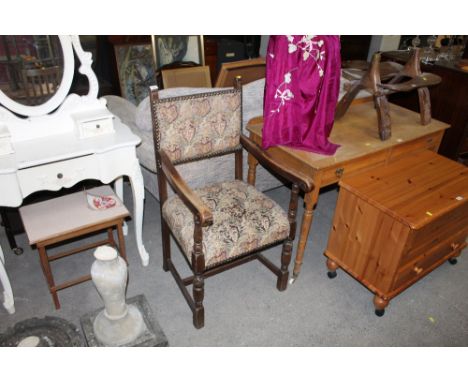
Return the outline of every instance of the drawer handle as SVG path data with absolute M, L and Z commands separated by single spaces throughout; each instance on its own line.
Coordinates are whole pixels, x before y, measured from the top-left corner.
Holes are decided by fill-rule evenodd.
M 458 249 L 461 245 L 460 243 L 451 243 L 451 249 L 454 251 Z
M 96 128 L 99 129 L 100 127 L 99 123 L 98 125 L 97 123 Z
M 415 273 L 420 274 L 423 270 L 423 268 L 417 266 L 416 265 L 413 269 Z
M 337 168 L 335 172 L 336 176 L 339 178 L 341 178 L 342 177 L 344 172 L 344 168 L 340 167 L 342 168 Z
M 62 179 L 63 178 L 63 174 L 62 173 L 58 173 L 57 176 L 58 179 Z

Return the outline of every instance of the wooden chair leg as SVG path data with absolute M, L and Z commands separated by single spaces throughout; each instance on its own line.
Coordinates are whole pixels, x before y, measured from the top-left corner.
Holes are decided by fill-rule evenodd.
M 291 260 L 291 256 L 293 244 L 292 240 L 287 239 L 284 243 L 283 246 L 281 258 L 281 272 L 278 276 L 277 284 L 277 288 L 280 292 L 286 290 L 288 282 L 289 274 L 288 268 Z
M 117 225 L 117 230 L 119 245 L 119 249 L 120 255 L 126 262 L 128 264 L 127 256 L 126 255 L 125 242 L 123 232 L 123 223 L 121 220 Z
M 43 272 L 49 287 L 49 290 L 52 296 L 54 304 L 56 309 L 60 309 L 60 304 L 57 293 L 55 289 L 55 284 L 48 258 L 45 247 L 38 245 L 38 249 L 40 257 L 40 261 Z
M 109 244 L 115 248 L 116 246 L 115 239 L 114 241 L 113 228 L 111 227 L 107 229 L 108 239 L 109 240 Z
M 203 304 L 204 294 L 204 278 L 200 275 L 196 275 L 194 279 L 193 286 L 193 295 L 195 304 L 195 308 L 193 312 L 193 324 L 198 330 L 204 326 L 204 308 Z
M 203 304 L 204 294 L 204 278 L 203 273 L 205 269 L 205 262 L 202 247 L 202 227 L 197 216 L 195 219 L 194 238 L 194 244 L 192 256 L 192 267 L 195 275 L 193 283 L 193 296 L 194 300 L 193 321 L 195 328 L 199 329 L 204 326 L 204 308 Z
M 171 256 L 170 238 L 169 229 L 167 224 L 162 216 L 161 217 L 161 222 L 162 238 L 163 260 L 163 269 L 166 273 L 169 269 L 169 263 Z

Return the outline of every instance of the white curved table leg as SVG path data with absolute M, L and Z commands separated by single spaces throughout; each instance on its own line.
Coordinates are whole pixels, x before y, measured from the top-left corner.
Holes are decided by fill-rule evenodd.
M 2 285 L 4 290 L 3 294 L 4 296 L 4 300 L 3 304 L 6 310 L 11 314 L 15 313 L 14 301 L 13 294 L 10 282 L 4 266 L 4 257 L 1 245 L 0 246 L 0 281 Z
M 123 177 L 120 177 L 115 180 L 114 188 L 117 195 L 123 203 Z M 123 227 L 123 232 L 124 236 L 127 236 L 128 232 L 128 226 L 126 222 L 124 221 Z
M 135 235 L 136 241 L 143 266 L 147 266 L 149 263 L 149 255 L 144 246 L 142 240 L 142 231 L 143 217 L 144 201 L 145 195 L 143 178 L 138 160 L 135 159 L 134 163 L 132 167 L 132 174 L 128 174 L 131 183 L 133 195 L 134 205 L 134 215 Z

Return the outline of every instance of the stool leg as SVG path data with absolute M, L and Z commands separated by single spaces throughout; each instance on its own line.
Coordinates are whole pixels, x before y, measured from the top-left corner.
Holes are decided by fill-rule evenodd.
M 115 248 L 116 248 L 116 241 L 115 243 L 113 232 L 113 228 L 111 227 L 112 228 L 108 228 L 107 233 L 108 231 L 108 236 L 109 244 Z
M 53 299 L 54 303 L 56 309 L 60 309 L 60 305 L 57 293 L 55 289 L 55 284 L 50 266 L 48 257 L 44 246 L 38 246 L 38 249 L 40 257 L 40 261 L 43 272 L 49 286 L 49 289 Z
M 128 261 L 126 256 L 125 243 L 123 233 L 122 225 L 122 221 L 121 220 L 118 224 L 117 222 L 117 229 L 119 244 L 119 251 L 121 256 L 126 262 L 128 265 Z

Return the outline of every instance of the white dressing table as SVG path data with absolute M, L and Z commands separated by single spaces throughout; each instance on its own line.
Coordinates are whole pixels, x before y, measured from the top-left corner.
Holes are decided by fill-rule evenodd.
M 45 104 L 38 106 L 13 105 L 0 90 L 0 103 L 16 113 L 29 116 L 28 118 L 19 118 L 8 110 L 0 107 L 0 123 L 10 131 L 13 153 L 0 155 L 0 206 L 11 207 L 19 207 L 26 196 L 41 190 L 58 190 L 64 187 L 70 187 L 84 179 L 96 179 L 104 183 L 116 182 L 116 192 L 123 201 L 123 176 L 127 176 L 131 183 L 133 193 L 135 237 L 142 263 L 145 267 L 149 262 L 149 256 L 142 242 L 143 207 L 144 201 L 144 183 L 135 149 L 141 139 L 135 135 L 117 118 L 112 116 L 105 107 L 105 101 L 97 98 L 97 80 L 91 69 L 91 55 L 82 50 L 77 36 L 60 36 L 65 60 L 62 83 L 56 94 Z M 90 86 L 90 90 L 87 96 L 67 95 L 70 84 L 70 59 L 73 60 L 72 45 L 81 62 L 80 72 L 88 76 Z M 96 110 L 107 115 L 108 119 L 104 121 L 111 130 L 101 134 L 99 130 L 93 131 L 87 135 L 72 116 L 85 114 L 94 115 Z M 3 305 L 11 314 L 15 311 L 12 289 L 5 269 L 2 249 L 0 245 L 0 281 L 3 287 L 4 300 Z M 102 120 L 95 124 L 86 122 L 85 129 L 98 128 L 104 125 Z M 54 97 L 68 85 L 66 92 L 62 91 L 61 100 Z

